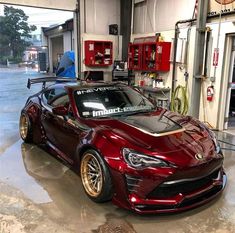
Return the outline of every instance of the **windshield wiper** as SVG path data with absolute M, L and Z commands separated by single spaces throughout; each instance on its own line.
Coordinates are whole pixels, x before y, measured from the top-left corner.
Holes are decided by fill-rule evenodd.
M 127 114 L 127 116 L 140 114 L 143 113 L 148 113 L 154 111 L 154 109 L 141 109 L 143 110 L 139 110 L 131 112 L 124 112 L 122 113 L 126 116 Z
M 110 118 L 112 116 L 108 115 L 103 115 L 101 116 L 97 116 L 91 118 L 96 119 Z

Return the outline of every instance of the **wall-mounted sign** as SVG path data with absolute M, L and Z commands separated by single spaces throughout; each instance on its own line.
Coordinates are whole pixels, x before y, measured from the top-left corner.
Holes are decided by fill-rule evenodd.
M 213 66 L 218 66 L 219 53 L 219 49 L 217 48 L 214 49 L 213 58 Z
M 113 24 L 109 25 L 109 34 L 112 35 L 118 35 L 118 24 Z
M 224 5 L 229 4 L 235 1 L 233 0 L 214 0 L 220 4 L 222 3 Z
M 235 0 L 210 0 L 209 2 L 209 6 L 208 15 L 210 16 L 219 15 L 221 11 L 222 15 L 223 14 L 231 12 L 235 12 Z M 221 8 L 221 2 L 222 4 L 222 11 Z

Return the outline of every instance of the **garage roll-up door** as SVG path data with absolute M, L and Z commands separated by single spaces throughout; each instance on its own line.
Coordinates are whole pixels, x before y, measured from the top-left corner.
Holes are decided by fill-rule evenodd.
M 0 0 L 0 3 L 6 4 L 10 4 L 26 6 L 36 7 L 52 9 L 63 10 L 71 11 L 75 11 L 76 7 L 77 0 Z

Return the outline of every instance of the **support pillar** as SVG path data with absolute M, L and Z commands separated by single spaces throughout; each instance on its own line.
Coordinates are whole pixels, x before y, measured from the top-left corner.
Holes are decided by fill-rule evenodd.
M 194 57 L 193 75 L 192 92 L 191 103 L 190 110 L 191 108 L 190 114 L 196 118 L 199 118 L 200 103 L 201 89 L 202 68 L 203 68 L 204 47 L 205 41 L 206 23 L 208 11 L 208 0 L 199 0 L 198 9 L 196 28 L 195 48 L 194 53 L 195 59 Z

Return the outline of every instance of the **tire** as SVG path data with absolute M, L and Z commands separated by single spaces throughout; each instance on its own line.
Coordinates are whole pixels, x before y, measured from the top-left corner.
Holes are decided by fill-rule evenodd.
M 97 151 L 90 149 L 92 150 L 87 150 L 82 156 L 80 167 L 80 171 L 82 183 L 84 189 L 89 198 L 95 202 L 100 203 L 105 202 L 111 200 L 111 199 L 113 195 L 113 187 L 111 178 L 109 170 L 103 159 Z
M 32 128 L 32 124 L 28 115 L 26 112 L 22 112 L 20 117 L 20 121 L 19 125 L 20 135 L 23 141 L 27 143 L 29 143 L 33 142 L 33 135 Z

